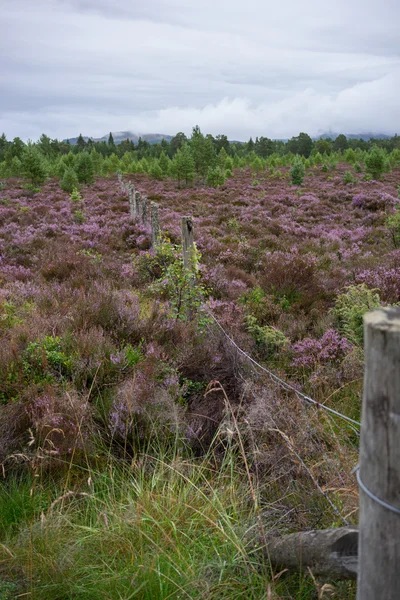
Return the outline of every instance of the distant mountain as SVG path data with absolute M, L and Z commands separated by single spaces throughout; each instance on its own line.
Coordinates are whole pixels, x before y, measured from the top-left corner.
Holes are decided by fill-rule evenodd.
M 365 132 L 367 133 L 351 134 L 344 134 L 349 139 L 362 139 L 366 142 L 372 138 L 377 139 L 390 139 L 394 136 L 381 133 L 377 133 Z M 314 138 L 314 140 L 331 138 L 333 140 L 337 138 L 339 134 L 333 132 L 329 132 L 320 135 Z
M 115 144 L 118 144 L 128 139 L 137 145 L 139 138 L 146 141 L 150 144 L 154 144 L 159 143 L 164 139 L 169 142 L 174 137 L 166 134 L 153 133 L 143 134 L 136 134 L 130 131 L 121 131 L 117 132 L 112 132 L 112 134 Z M 95 142 L 107 142 L 109 137 L 109 133 L 100 138 L 96 138 L 85 136 L 82 137 L 86 142 L 90 139 Z M 68 141 L 72 145 L 76 145 L 78 137 L 68 138 L 62 141 Z

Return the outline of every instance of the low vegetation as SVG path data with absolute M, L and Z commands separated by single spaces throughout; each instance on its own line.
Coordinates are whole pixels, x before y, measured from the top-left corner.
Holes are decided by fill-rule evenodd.
M 308 156 L 273 153 L 263 158 L 251 149 L 243 156 L 222 146 L 217 152 L 212 140 L 195 130 L 194 143 L 184 140 L 172 158 L 163 150 L 158 157 L 137 155 L 140 148 L 103 156 L 94 149 L 48 158 L 39 147 L 22 148 L 22 158 L 8 155 L 1 164 L 3 177 L 0 193 L 0 465 L 0 598 L 71 599 L 100 598 L 323 599 L 331 593 L 341 600 L 355 598 L 354 584 L 315 581 L 310 573 L 273 572 L 263 547 L 269 535 L 357 522 L 358 491 L 352 470 L 358 461 L 358 427 L 302 402 L 299 391 L 357 421 L 360 417 L 363 365 L 362 314 L 371 308 L 400 302 L 400 256 L 398 248 L 398 189 L 400 174 L 397 152 L 380 149 L 367 150 L 312 147 Z M 149 228 L 130 220 L 128 198 L 117 183 L 116 169 L 159 206 L 163 238 L 153 250 Z M 180 218 L 193 215 L 197 250 L 193 271 L 184 270 L 180 247 Z M 286 390 L 237 351 L 231 340 L 262 366 L 292 385 Z

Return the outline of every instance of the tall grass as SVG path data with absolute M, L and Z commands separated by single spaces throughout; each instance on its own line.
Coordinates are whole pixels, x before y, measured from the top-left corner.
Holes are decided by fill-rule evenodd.
M 64 479 L 55 484 L 48 476 L 39 481 L 29 476 L 9 480 L 0 490 L 0 579 L 19 584 L 12 592 L 4 585 L 4 598 L 33 598 L 39 600 L 121 599 L 139 598 L 145 600 L 181 598 L 237 599 L 256 600 L 274 598 L 315 598 L 317 592 L 312 580 L 302 577 L 273 577 L 267 558 L 247 532 L 259 523 L 260 514 L 257 504 L 257 483 L 246 467 L 240 444 L 230 444 L 223 455 L 212 455 L 197 459 L 179 444 L 167 450 L 157 443 L 129 461 L 118 461 L 110 455 L 97 462 L 102 466 L 84 468 L 71 465 Z

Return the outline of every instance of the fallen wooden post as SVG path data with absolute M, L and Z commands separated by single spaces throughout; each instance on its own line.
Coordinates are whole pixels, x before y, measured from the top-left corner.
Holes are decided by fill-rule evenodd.
M 291 571 L 306 571 L 309 567 L 313 574 L 331 579 L 356 579 L 358 560 L 357 554 L 358 538 L 358 527 L 347 526 L 342 528 L 322 530 L 314 530 L 286 535 L 268 540 L 263 549 L 272 567 L 279 569 L 287 569 Z

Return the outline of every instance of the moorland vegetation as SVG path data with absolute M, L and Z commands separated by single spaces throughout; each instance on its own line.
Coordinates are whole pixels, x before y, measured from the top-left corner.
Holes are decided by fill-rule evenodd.
M 0 138 L 0 475 L 0 598 L 50 599 L 137 598 L 268 599 L 355 598 L 353 583 L 320 582 L 308 574 L 273 573 L 263 548 L 267 536 L 357 522 L 358 492 L 353 470 L 358 456 L 358 429 L 355 425 L 303 403 L 297 390 L 359 422 L 363 371 L 362 315 L 373 307 L 400 303 L 400 146 L 397 138 L 371 143 L 340 138 L 314 142 L 304 133 L 285 143 L 261 138 L 247 144 L 229 143 L 225 136 L 205 136 L 196 127 L 189 141 L 182 133 L 161 144 L 93 143 L 80 139 L 75 147 L 44 136 L 34 145 Z M 162 237 L 153 249 L 148 227 L 131 220 L 127 195 L 118 184 L 117 172 L 159 206 Z M 184 268 L 180 246 L 180 220 L 183 215 L 193 216 L 197 249 L 195 270 L 189 275 Z M 293 386 L 286 390 L 239 353 L 229 338 L 262 366 Z

